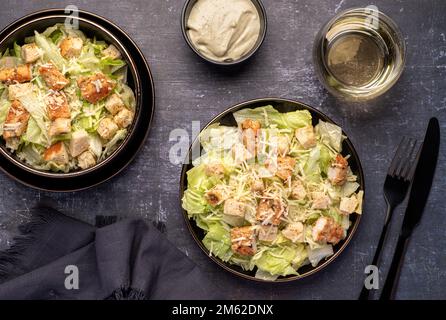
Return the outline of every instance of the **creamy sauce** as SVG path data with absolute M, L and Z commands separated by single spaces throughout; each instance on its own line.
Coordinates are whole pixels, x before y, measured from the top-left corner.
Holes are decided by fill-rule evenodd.
M 251 0 L 198 0 L 191 10 L 187 24 L 189 37 L 196 49 L 209 59 L 221 62 L 238 60 L 248 53 L 255 46 L 260 34 L 260 19 L 258 11 Z

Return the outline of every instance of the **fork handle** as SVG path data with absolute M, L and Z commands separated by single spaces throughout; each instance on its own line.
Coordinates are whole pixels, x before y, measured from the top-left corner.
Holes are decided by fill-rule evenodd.
M 392 263 L 387 276 L 380 298 L 380 300 L 394 300 L 402 266 L 404 261 L 405 253 L 406 253 L 410 237 L 411 236 L 406 236 L 401 234 L 398 239 L 398 241 L 392 261 Z
M 378 266 L 379 262 L 380 262 L 382 249 L 386 239 L 387 235 L 387 231 L 389 223 L 389 221 L 392 215 L 394 208 L 393 206 L 389 205 L 387 207 L 387 211 L 384 225 L 383 226 L 382 230 L 378 244 L 373 260 L 372 265 L 377 266 Z M 363 286 L 359 297 L 359 300 L 367 300 L 369 299 L 370 291 L 372 290 L 365 288 L 367 287 Z

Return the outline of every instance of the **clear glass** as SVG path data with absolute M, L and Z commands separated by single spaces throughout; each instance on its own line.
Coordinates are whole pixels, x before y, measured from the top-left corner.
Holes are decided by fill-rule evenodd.
M 314 46 L 313 57 L 317 75 L 329 92 L 338 97 L 353 101 L 365 101 L 381 95 L 394 85 L 403 71 L 405 62 L 405 44 L 402 34 L 396 24 L 386 15 L 372 7 L 349 9 L 338 14 L 324 26 L 318 34 Z

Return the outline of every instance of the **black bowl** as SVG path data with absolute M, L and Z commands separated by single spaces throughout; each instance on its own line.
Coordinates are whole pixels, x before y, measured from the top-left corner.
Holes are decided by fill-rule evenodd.
M 206 61 L 212 64 L 220 66 L 233 66 L 244 62 L 256 53 L 263 43 L 266 36 L 267 28 L 267 18 L 266 11 L 261 1 L 262 0 L 251 0 L 257 10 L 259 14 L 261 27 L 259 37 L 255 45 L 246 55 L 239 59 L 234 61 L 226 62 L 221 62 L 210 59 L 202 54 L 194 45 L 190 39 L 188 35 L 188 31 L 187 24 L 190 13 L 193 7 L 198 0 L 187 0 L 183 8 L 181 18 L 181 23 L 182 33 L 185 40 L 190 48 L 200 57 Z
M 17 180 L 29 186 L 50 191 L 74 191 L 88 188 L 103 182 L 117 174 L 129 164 L 145 141 L 149 130 L 154 110 L 154 85 L 149 66 L 140 50 L 127 34 L 114 24 L 104 18 L 89 12 L 79 10 L 78 17 L 71 17 L 79 22 L 79 28 L 89 36 L 94 36 L 114 45 L 121 51 L 123 58 L 129 66 L 128 85 L 135 91 L 136 105 L 135 118 L 127 136 L 110 156 L 90 169 L 66 173 L 55 173 L 37 170 L 19 160 L 5 148 L 4 144 L 0 144 L 0 169 Z M 21 42 L 27 36 L 32 35 L 34 30 L 41 31 L 54 24 L 64 22 L 69 15 L 62 9 L 50 9 L 36 12 L 17 20 L 0 32 L 0 52 L 12 45 L 14 41 Z
M 217 123 L 228 126 L 238 126 L 232 114 L 239 110 L 247 108 L 254 108 L 271 105 L 280 112 L 284 113 L 299 110 L 308 110 L 312 116 L 313 125 L 317 124 L 319 120 L 335 124 L 330 118 L 318 110 L 303 103 L 291 100 L 279 98 L 263 98 L 240 103 L 228 109 L 210 121 L 202 130 L 203 131 L 211 125 Z M 342 241 L 333 247 L 334 254 L 327 259 L 321 261 L 315 268 L 308 264 L 299 269 L 299 275 L 295 276 L 279 277 L 275 282 L 287 282 L 297 280 L 316 273 L 335 260 L 351 240 L 360 222 L 361 215 L 350 215 L 351 226 L 348 230 L 346 238 Z M 186 211 L 182 209 L 184 218 L 191 234 L 198 245 L 208 257 L 220 266 L 235 275 L 243 278 L 260 282 L 273 282 L 255 278 L 255 271 L 245 271 L 241 267 L 227 263 L 214 256 L 209 254 L 209 250 L 205 247 L 202 241 L 205 235 L 203 230 L 197 226 L 194 220 L 190 220 Z M 350 154 L 349 163 L 354 174 L 358 175 L 358 181 L 361 190 L 365 191 L 365 186 L 363 170 L 357 153 L 348 137 L 343 143 L 343 155 Z M 186 161 L 182 168 L 180 183 L 180 206 L 184 192 L 187 188 L 187 171 L 193 167 L 190 161 Z M 202 149 L 198 138 L 197 137 L 190 147 L 187 159 L 193 159 L 192 154 L 200 154 Z M 200 153 L 194 153 L 200 149 Z M 348 135 L 343 132 L 344 137 Z

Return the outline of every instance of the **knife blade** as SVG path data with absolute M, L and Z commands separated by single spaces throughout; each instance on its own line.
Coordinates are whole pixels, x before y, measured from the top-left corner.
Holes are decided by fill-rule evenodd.
M 440 126 L 437 118 L 431 118 L 426 133 L 425 138 L 420 151 L 417 164 L 415 170 L 408 203 L 398 241 L 390 269 L 387 276 L 380 299 L 383 300 L 393 299 L 395 294 L 402 265 L 411 234 L 420 221 L 431 190 L 438 158 L 440 142 Z

